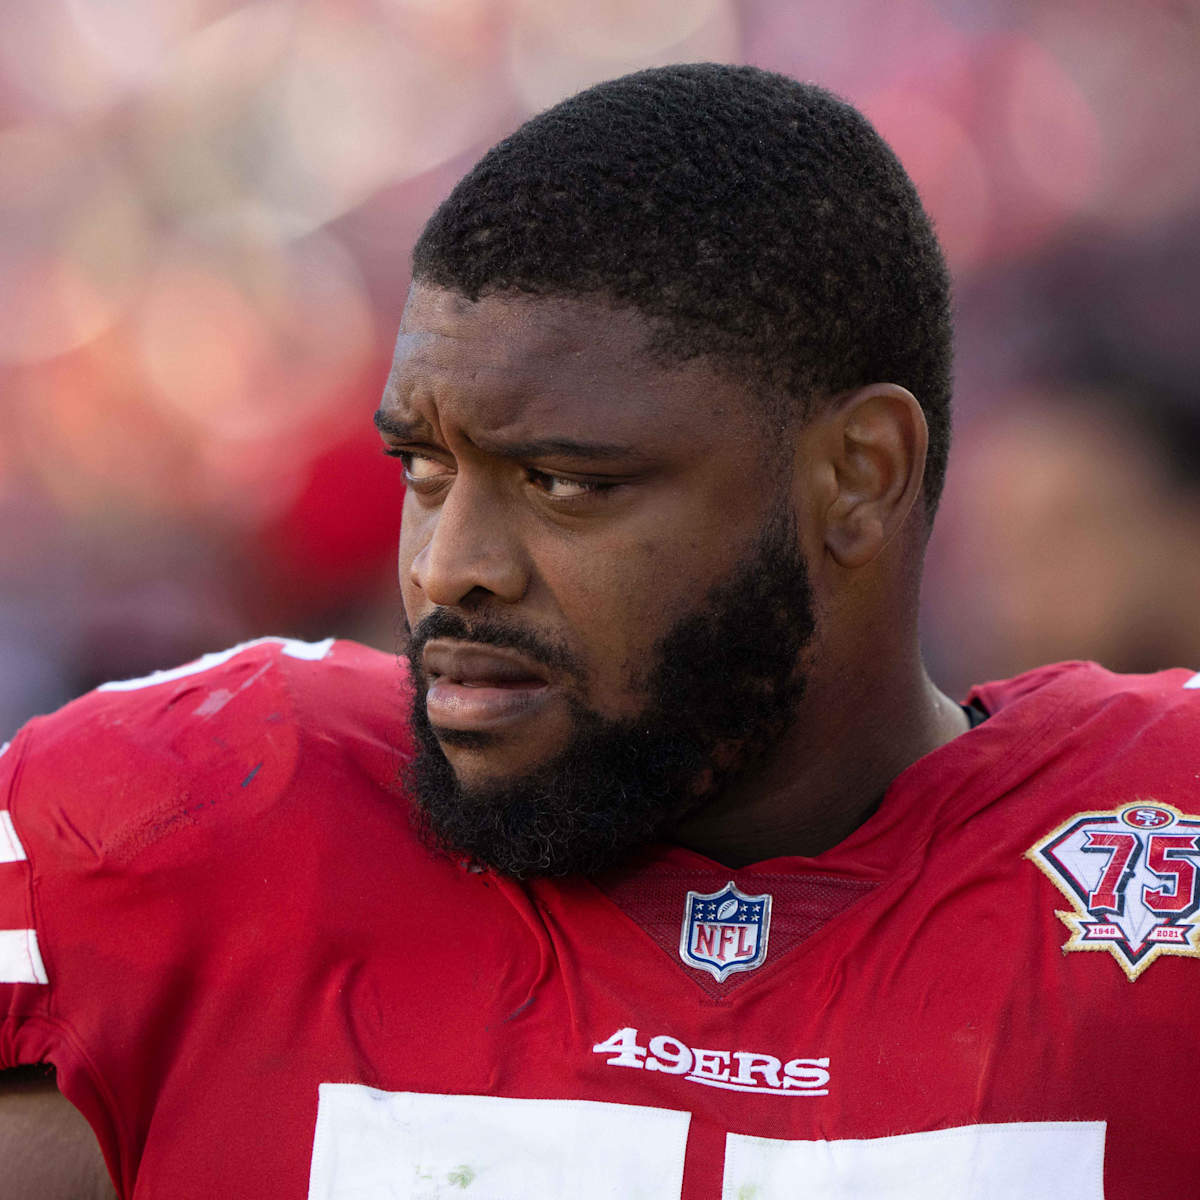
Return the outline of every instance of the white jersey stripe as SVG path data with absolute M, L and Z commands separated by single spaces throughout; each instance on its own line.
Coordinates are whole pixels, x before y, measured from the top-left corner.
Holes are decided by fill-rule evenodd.
M 27 856 L 14 827 L 10 813 L 6 810 L 0 810 L 0 863 L 7 863 L 25 861 Z
M 307 642 L 294 639 L 267 636 L 241 643 L 225 650 L 206 654 L 194 661 L 177 667 L 155 672 L 147 676 L 131 679 L 107 682 L 100 685 L 97 691 L 132 691 L 189 677 L 207 671 L 228 661 L 244 650 L 264 644 L 278 644 L 283 655 L 306 661 L 318 661 L 329 655 L 335 640 L 332 636 L 320 642 Z
M 47 984 L 48 980 L 38 946 L 36 930 L 31 929 L 0 930 L 0 983 L 22 983 Z
M 1197 673 L 1187 680 L 1183 685 L 1185 689 L 1200 689 L 1200 673 Z

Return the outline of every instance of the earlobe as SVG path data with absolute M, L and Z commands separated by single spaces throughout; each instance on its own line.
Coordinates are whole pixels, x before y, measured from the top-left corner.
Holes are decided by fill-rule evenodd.
M 859 389 L 836 400 L 831 411 L 827 445 L 836 489 L 825 515 L 825 547 L 837 563 L 848 569 L 862 568 L 877 558 L 910 516 L 921 490 L 928 440 L 927 426 L 922 410 L 913 395 L 900 385 L 884 383 Z

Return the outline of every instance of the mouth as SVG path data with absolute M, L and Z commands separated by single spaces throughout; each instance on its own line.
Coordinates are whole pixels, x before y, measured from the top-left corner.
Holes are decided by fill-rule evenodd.
M 426 696 L 427 717 L 434 729 L 491 732 L 529 716 L 544 705 L 556 690 L 543 667 L 518 652 L 484 644 L 435 639 L 426 644 L 420 664 L 428 681 Z

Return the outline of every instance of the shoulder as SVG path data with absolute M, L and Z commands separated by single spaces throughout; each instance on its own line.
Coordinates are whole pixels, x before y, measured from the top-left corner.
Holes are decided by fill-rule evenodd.
M 1168 713 L 1181 720 L 1200 722 L 1200 674 L 1188 669 L 1174 669 L 1139 675 L 1114 673 L 1093 662 L 1071 661 L 1041 667 L 1007 680 L 979 684 L 970 690 L 967 701 L 977 701 L 991 714 L 1007 711 L 1032 717 L 1038 712 L 1052 710 L 1084 722 L 1104 713 L 1113 718 L 1132 721 L 1155 720 Z
M 3 762 L 10 822 L 47 845 L 83 844 L 91 854 L 126 841 L 131 830 L 166 829 L 195 823 L 197 814 L 217 806 L 245 814 L 284 794 L 301 764 L 336 758 L 341 769 L 384 782 L 395 778 L 396 756 L 405 752 L 408 680 L 396 658 L 344 641 L 310 643 L 268 637 L 205 656 L 189 664 L 142 678 L 108 683 L 51 715 L 35 719 L 16 737 Z
M 1194 992 L 1194 969 L 1181 960 L 1200 956 L 1193 939 L 1195 914 L 1200 905 L 1200 786 L 1195 749 L 1200 739 L 1200 675 L 1185 669 L 1141 675 L 1118 675 L 1091 664 L 1065 664 L 976 690 L 994 717 L 963 738 L 1000 739 L 1003 755 L 993 755 L 985 773 L 996 802 L 983 807 L 973 843 L 979 860 L 994 851 L 998 878 L 1004 877 L 1008 912 L 1020 911 L 1022 889 L 1048 938 L 1047 978 L 1057 975 L 1076 997 L 1075 1019 L 1094 1029 L 1118 1012 L 1136 1012 L 1130 1001 L 1163 997 L 1176 1006 Z M 1108 952 L 1122 970 L 1095 975 L 1073 951 Z M 1175 961 L 1150 973 L 1151 986 L 1113 994 L 1112 985 L 1135 979 L 1163 955 Z M 1014 850 L 1020 850 L 1024 882 L 1004 872 L 1003 861 Z
M 971 735 L 981 751 L 1001 749 L 1002 759 L 991 763 L 990 774 L 1049 782 L 1048 797 L 1064 804 L 1080 804 L 1077 789 L 1127 802 L 1149 795 L 1194 812 L 1199 797 L 1193 752 L 1200 734 L 1200 674 L 1181 668 L 1142 675 L 1115 674 L 1093 663 L 1073 662 L 1041 668 L 1010 680 L 979 685 L 969 694 L 993 716 Z
M 282 716 L 302 710 L 310 700 L 333 712 L 347 711 L 363 716 L 379 715 L 378 698 L 390 690 L 394 700 L 407 692 L 407 675 L 397 659 L 355 643 L 331 638 L 316 643 L 287 638 L 264 637 L 205 655 L 189 663 L 138 678 L 106 683 L 48 717 L 34 719 L 40 738 L 75 737 L 104 730 L 126 729 L 132 734 L 152 728 L 157 742 L 199 724 L 224 729 L 244 718 L 247 708 L 276 706 Z

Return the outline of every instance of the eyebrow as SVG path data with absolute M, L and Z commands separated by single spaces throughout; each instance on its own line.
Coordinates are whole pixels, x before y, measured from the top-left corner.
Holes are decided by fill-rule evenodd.
M 421 418 L 411 421 L 403 420 L 380 409 L 373 413 L 373 421 L 380 434 L 404 441 L 412 441 L 431 440 L 434 432 L 428 422 Z
M 517 442 L 499 441 L 476 437 L 473 441 L 482 451 L 502 457 L 531 460 L 546 458 L 569 458 L 585 460 L 629 460 L 645 456 L 629 444 L 590 442 L 567 438 L 547 438 Z M 381 434 L 403 441 L 427 441 L 434 436 L 432 428 L 422 417 L 410 422 L 377 409 L 374 415 L 374 423 Z

